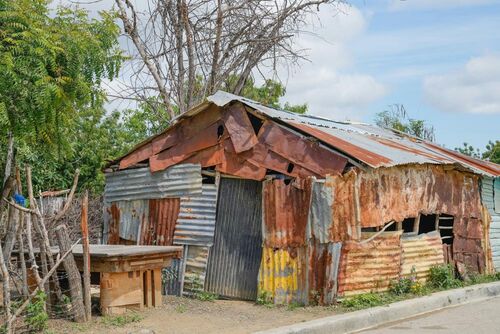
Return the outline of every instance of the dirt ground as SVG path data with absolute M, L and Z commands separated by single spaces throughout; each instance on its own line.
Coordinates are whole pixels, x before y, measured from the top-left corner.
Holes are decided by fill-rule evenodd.
M 49 332 L 58 334 L 69 333 L 104 333 L 108 334 L 129 333 L 137 333 L 142 329 L 152 330 L 156 333 L 182 334 L 187 333 L 191 334 L 202 333 L 247 333 L 306 321 L 339 313 L 334 307 L 272 307 L 257 305 L 252 302 L 226 300 L 206 301 L 201 301 L 193 299 L 168 296 L 164 300 L 164 305 L 160 308 L 147 310 L 130 316 L 137 321 L 122 325 L 117 323 L 120 319 L 113 319 L 97 316 L 93 317 L 92 323 L 86 324 L 78 324 L 65 320 L 51 320 L 49 326 Z

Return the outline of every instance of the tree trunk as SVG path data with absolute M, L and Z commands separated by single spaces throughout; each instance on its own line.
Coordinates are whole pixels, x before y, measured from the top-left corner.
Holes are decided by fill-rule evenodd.
M 67 256 L 63 262 L 64 267 L 68 277 L 72 307 L 71 309 L 73 313 L 75 322 L 85 322 L 86 320 L 85 308 L 83 303 L 82 292 L 82 285 L 80 273 L 76 264 L 72 253 Z M 66 227 L 64 225 L 60 225 L 55 230 L 59 245 L 60 253 L 66 253 L 71 247 L 71 242 L 70 242 Z
M 6 323 L 5 334 L 11 334 L 12 332 L 10 318 L 11 318 L 10 289 L 10 280 L 8 270 L 5 262 L 3 259 L 3 254 L 1 242 L 0 243 L 0 270 L 2 274 L 3 298 L 3 304 L 5 312 L 6 319 Z

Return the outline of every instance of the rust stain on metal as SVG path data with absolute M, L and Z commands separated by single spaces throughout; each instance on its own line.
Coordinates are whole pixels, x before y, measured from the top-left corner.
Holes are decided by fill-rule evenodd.
M 173 244 L 173 238 L 175 226 L 180 210 L 180 198 L 165 198 L 163 199 L 149 199 L 149 218 L 142 221 L 148 222 L 143 226 L 140 238 L 142 245 L 151 245 L 168 246 Z
M 285 247 L 297 247 L 306 245 L 306 231 L 312 190 L 310 179 L 302 182 L 307 183 L 301 186 L 302 189 L 291 183 L 287 185 L 284 180 L 274 180 L 264 182 L 263 188 L 264 220 L 264 244 L 268 247 L 280 248 Z
M 391 281 L 397 279 L 400 273 L 401 253 L 401 249 L 400 242 L 401 232 L 385 232 L 381 236 L 366 244 L 361 244 L 355 241 L 348 241 L 343 244 L 340 263 L 340 268 L 338 280 L 338 294 L 344 296 L 362 293 L 373 292 L 378 292 L 387 290 Z
M 481 216 L 481 207 L 478 175 L 452 169 L 447 166 L 437 165 L 410 165 L 394 167 L 374 169 L 358 172 L 352 171 L 340 176 L 334 176 L 327 178 L 325 185 L 332 187 L 333 196 L 332 213 L 332 225 L 330 231 L 331 241 L 354 240 L 359 240 L 360 236 L 355 233 L 363 227 L 378 227 L 392 221 L 401 222 L 406 218 L 416 217 L 420 214 L 446 214 L 454 217 L 453 233 L 454 237 L 452 252 L 454 261 L 464 263 L 472 270 L 483 272 L 485 265 L 485 257 L 481 242 L 483 235 Z
M 217 145 L 221 139 L 220 134 L 219 126 L 223 126 L 221 122 L 217 122 L 202 130 L 195 136 L 183 141 L 171 148 L 154 155 L 150 159 L 150 168 L 152 172 L 163 170 L 173 165 L 183 161 L 199 151 Z
M 446 162 L 450 160 L 442 156 L 433 154 L 420 150 L 398 143 L 398 142 L 374 136 L 370 136 L 369 138 L 382 144 L 389 147 L 408 152 L 412 153 L 429 158 L 438 162 Z
M 196 153 L 192 156 L 183 161 L 183 163 L 199 163 L 202 167 L 206 167 L 215 166 L 223 163 L 225 158 L 223 149 L 220 145 L 216 145 L 200 151 Z
M 117 203 L 112 203 L 110 207 L 107 209 L 109 214 L 111 218 L 109 225 L 108 244 L 119 244 L 120 242 L 119 231 L 120 213 L 119 209 L 116 204 Z
M 439 232 L 436 231 L 411 237 L 403 237 L 401 241 L 402 249 L 402 255 L 401 274 L 404 278 L 410 276 L 414 270 L 417 279 L 421 280 L 425 280 L 428 278 L 431 266 L 437 265 L 445 263 L 443 248 Z
M 222 117 L 225 126 L 228 131 L 236 153 L 240 153 L 249 150 L 259 142 L 254 132 L 253 128 L 244 106 L 240 102 L 227 107 Z
M 292 132 L 281 127 L 271 121 L 265 121 L 260 130 L 258 135 L 259 141 L 267 146 L 271 150 L 283 157 L 285 157 L 295 164 L 301 165 L 317 174 L 324 176 L 331 174 L 338 174 L 342 173 L 347 163 L 347 159 L 328 150 L 320 146 L 319 144 L 300 137 Z
M 336 148 L 361 161 L 364 161 L 370 165 L 375 167 L 384 164 L 392 163 L 389 158 L 377 154 L 370 151 L 354 145 L 342 139 L 309 126 L 304 124 L 297 123 L 297 122 L 290 121 L 286 123 L 310 135 L 315 137 L 324 142 Z

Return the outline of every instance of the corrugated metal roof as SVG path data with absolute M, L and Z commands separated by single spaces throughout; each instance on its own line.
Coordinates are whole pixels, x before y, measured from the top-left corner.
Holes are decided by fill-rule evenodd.
M 174 244 L 184 245 L 182 244 L 209 246 L 213 244 L 215 225 L 217 197 L 217 187 L 213 184 L 202 184 L 202 193 L 189 196 L 181 197 L 180 204 L 180 209 L 174 233 Z
M 144 199 L 150 199 L 172 197 L 200 194 L 202 181 L 201 172 L 201 166 L 198 164 L 180 164 L 171 167 L 163 171 L 153 173 L 147 168 L 127 169 L 105 174 L 106 180 L 104 199 L 106 203 L 118 201 Z
M 444 148 L 435 144 L 392 130 L 364 123 L 335 121 L 309 115 L 302 115 L 270 108 L 248 99 L 220 91 L 206 99 L 218 106 L 223 106 L 233 101 L 238 101 L 273 119 L 278 119 L 299 130 L 317 138 L 344 153 L 374 168 L 408 164 L 421 164 L 425 163 L 438 164 L 458 164 L 477 173 L 492 176 L 500 176 L 500 165 L 472 158 Z M 203 110 L 203 104 L 198 107 L 180 116 L 179 120 L 186 116 L 191 116 Z

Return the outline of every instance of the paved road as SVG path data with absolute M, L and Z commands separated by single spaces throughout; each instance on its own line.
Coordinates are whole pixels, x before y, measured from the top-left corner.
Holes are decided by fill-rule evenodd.
M 413 334 L 411 333 L 466 334 L 470 333 L 477 334 L 481 334 L 500 333 L 500 296 L 486 301 L 468 304 L 434 312 L 423 316 L 376 328 L 376 329 L 364 331 L 361 333 L 370 334 Z

